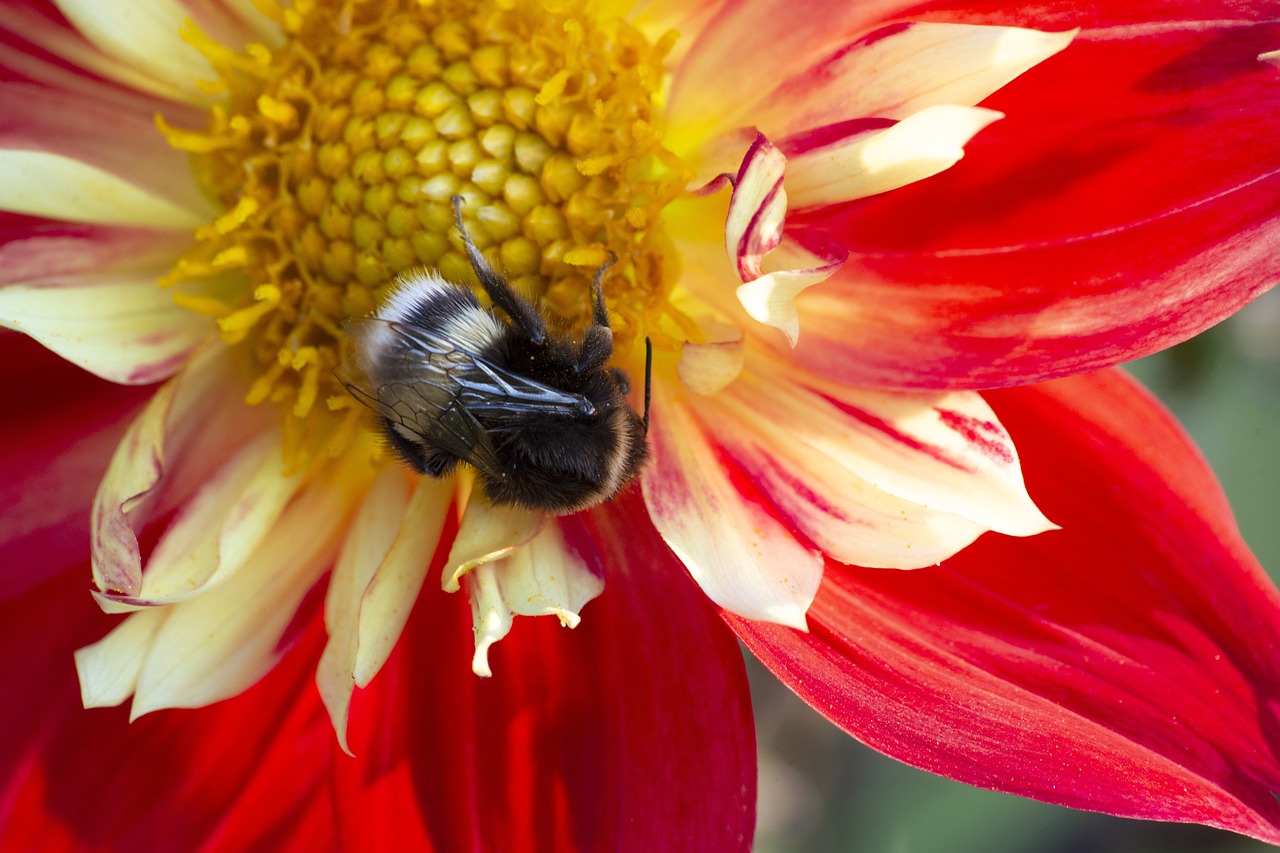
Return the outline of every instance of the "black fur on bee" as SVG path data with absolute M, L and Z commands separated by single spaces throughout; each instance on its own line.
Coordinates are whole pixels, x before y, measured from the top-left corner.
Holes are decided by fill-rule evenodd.
M 601 281 L 613 258 L 598 269 L 592 283 L 592 323 L 579 341 L 551 330 L 538 309 L 489 266 L 463 225 L 460 196 L 452 197 L 455 219 L 473 270 L 494 307 L 486 310 L 469 288 L 422 269 L 401 275 L 390 297 L 373 318 L 349 321 L 344 327 L 353 344 L 353 355 L 337 373 L 352 395 L 379 414 L 388 446 L 416 471 L 435 477 L 446 476 L 462 461 L 475 467 L 485 492 L 496 505 L 516 505 L 559 515 L 575 512 L 609 499 L 634 478 L 646 457 L 652 347 L 646 339 L 645 411 L 639 416 L 625 401 L 630 385 L 625 371 L 607 366 L 614 350 Z

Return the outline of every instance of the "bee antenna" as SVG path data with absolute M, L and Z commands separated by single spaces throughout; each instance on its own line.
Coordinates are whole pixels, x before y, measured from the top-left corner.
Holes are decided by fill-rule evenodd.
M 646 436 L 649 428 L 649 424 L 651 395 L 651 379 L 653 350 L 650 337 L 646 337 L 646 354 L 645 373 L 644 402 L 643 423 Z
M 600 266 L 594 276 L 592 284 L 593 318 L 594 325 L 605 327 L 609 326 L 607 311 L 605 306 L 602 288 L 602 282 L 604 273 L 617 262 L 617 254 L 613 251 L 608 249 L 609 260 Z

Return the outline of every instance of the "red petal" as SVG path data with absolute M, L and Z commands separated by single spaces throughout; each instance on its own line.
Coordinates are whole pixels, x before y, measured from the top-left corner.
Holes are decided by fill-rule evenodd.
M 0 333 L 0 411 L 7 413 L 0 421 L 0 505 L 5 508 L 0 518 L 0 599 L 11 597 L 84 560 L 89 548 L 87 517 L 96 489 L 119 438 L 152 390 L 124 387 L 105 382 L 55 356 L 23 335 Z
M 923 387 L 981 387 L 1025 382 L 1105 366 L 1168 346 L 1220 321 L 1277 280 L 1276 244 L 1280 239 L 1280 113 L 1275 108 L 1280 70 L 1256 57 L 1280 45 L 1280 32 L 1271 3 L 1113 3 L 1092 7 L 1057 0 L 1023 11 L 994 3 L 933 4 L 927 18 L 1054 29 L 1084 26 L 1076 42 L 983 102 L 1008 116 L 967 144 L 965 159 L 945 173 L 858 205 L 799 214 L 787 222 L 792 237 L 812 227 L 836 236 L 850 248 L 851 259 L 839 275 L 801 302 L 802 343 L 796 356 L 851 383 Z
M 80 710 L 70 651 L 100 636 L 109 620 L 98 612 L 76 572 L 0 605 L 0 664 L 18 701 L 0 705 L 0 849 L 149 850 L 492 849 L 748 849 L 755 803 L 754 737 L 744 670 L 735 640 L 646 523 L 642 503 L 633 495 L 566 527 L 583 551 L 598 551 L 610 570 L 607 592 L 585 610 L 583 624 L 571 632 L 546 619 L 523 619 L 494 651 L 496 678 L 480 680 L 470 672 L 472 634 L 467 598 L 427 588 L 398 648 L 371 686 L 357 695 L 350 733 L 355 760 L 342 754 L 311 680 L 323 640 L 316 606 L 296 648 L 261 682 L 237 698 L 199 710 L 155 712 L 130 725 L 124 709 Z
M 432 806 L 424 812 L 433 840 L 448 850 L 633 849 L 748 849 L 751 840 L 755 801 L 754 732 L 740 653 L 709 605 L 648 524 L 642 503 L 633 492 L 590 514 L 583 523 L 564 520 L 565 539 L 608 569 L 605 593 L 584 608 L 582 624 L 570 631 L 549 619 L 518 619 L 510 635 L 490 650 L 495 677 L 481 681 L 471 673 L 471 615 L 465 599 L 425 590 L 401 648 L 414 651 L 402 675 L 409 691 L 410 749 L 416 760 L 418 795 Z M 357 694 L 353 727 L 360 729 L 360 698 Z
M 752 650 L 812 705 L 862 741 L 910 764 L 962 781 L 1075 807 L 1134 817 L 1204 823 L 1280 843 L 1280 806 L 1269 792 L 1280 789 L 1277 737 L 1280 733 L 1280 598 L 1241 541 L 1213 476 L 1167 414 L 1124 374 L 1107 372 L 988 395 L 1020 449 L 1031 495 L 1064 529 L 1027 539 L 987 537 L 937 569 L 898 573 L 831 565 L 810 615 L 810 636 L 728 617 Z

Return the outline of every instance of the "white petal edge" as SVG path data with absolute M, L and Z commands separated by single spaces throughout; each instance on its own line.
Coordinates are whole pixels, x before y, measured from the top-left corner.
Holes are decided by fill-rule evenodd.
M 213 220 L 212 210 L 194 211 L 161 198 L 102 170 L 63 156 L 37 151 L 3 150 L 0 154 L 0 173 L 6 176 L 0 184 L 0 210 L 72 222 L 137 226 L 180 231 L 192 230 Z
M 158 608 L 136 613 L 125 620 L 98 642 L 75 651 L 73 656 L 80 684 L 82 704 L 86 708 L 119 706 L 133 694 L 147 654 L 161 625 L 168 615 L 168 611 Z
M 724 471 L 701 426 L 677 397 L 657 391 L 650 432 L 654 460 L 641 477 L 646 506 L 657 529 L 706 594 L 718 605 L 746 618 L 768 621 L 807 631 L 806 613 L 818 589 L 824 565 L 820 554 L 798 542 L 782 524 L 748 496 L 742 495 Z
M 965 144 L 978 132 L 1004 116 L 996 111 L 974 107 L 944 105 L 925 108 L 890 127 L 857 135 L 834 144 L 791 156 L 788 162 L 786 185 L 794 209 L 837 204 L 889 191 L 932 176 L 949 168 L 963 157 Z

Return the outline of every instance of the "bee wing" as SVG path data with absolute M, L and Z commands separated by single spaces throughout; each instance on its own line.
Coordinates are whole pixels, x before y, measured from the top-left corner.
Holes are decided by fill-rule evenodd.
M 423 328 L 385 320 L 367 319 L 348 322 L 344 327 L 355 344 L 357 360 L 339 370 L 339 377 L 358 399 L 415 434 L 497 478 L 503 477 L 490 436 L 475 415 L 481 414 L 492 420 L 503 420 L 508 415 L 547 414 L 569 417 L 593 415 L 595 408 L 584 396 L 568 393 L 507 370 Z
M 353 396 L 389 420 L 421 438 L 427 444 L 445 451 L 497 479 L 504 477 L 490 435 L 465 405 L 460 392 L 472 362 L 465 354 L 442 339 L 429 335 L 408 334 L 417 331 L 402 324 L 374 319 L 349 321 L 344 327 L 354 343 L 356 356 L 338 369 L 338 376 Z

